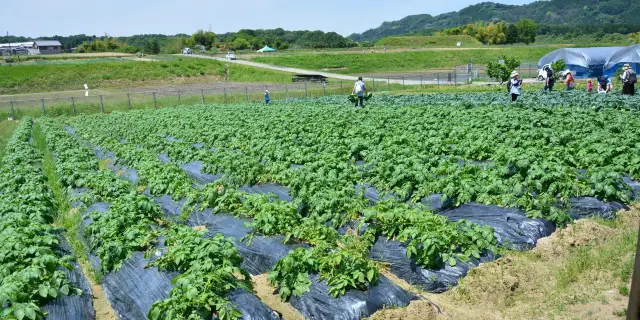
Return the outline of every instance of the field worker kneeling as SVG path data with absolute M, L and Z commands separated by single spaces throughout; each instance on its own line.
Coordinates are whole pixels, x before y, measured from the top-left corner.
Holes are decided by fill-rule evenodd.
M 598 93 L 610 93 L 613 89 L 613 85 L 611 80 L 606 76 L 602 76 L 598 78 Z
M 513 71 L 511 74 L 511 78 L 512 78 L 507 84 L 510 93 L 512 98 L 512 101 L 516 101 L 521 93 L 522 89 L 522 79 L 519 78 L 519 75 L 517 71 Z
M 353 94 L 357 95 L 358 96 L 358 100 L 356 100 L 355 105 L 355 107 L 358 107 L 358 101 L 360 105 L 360 106 L 364 108 L 364 95 L 367 90 L 365 84 L 362 80 L 362 77 L 359 77 L 353 88 Z

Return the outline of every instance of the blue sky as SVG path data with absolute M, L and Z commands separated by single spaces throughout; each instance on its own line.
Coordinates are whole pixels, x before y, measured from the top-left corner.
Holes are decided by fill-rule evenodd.
M 169 0 L 137 0 L 132 1 L 116 0 L 105 1 L 85 0 L 66 0 L 56 1 L 46 0 L 8 1 L 2 4 L 2 16 L 0 20 L 0 33 L 5 34 L 31 36 L 69 35 L 83 33 L 87 34 L 121 36 L 148 33 L 172 34 L 181 33 L 192 33 L 198 29 L 209 29 L 209 24 L 213 32 L 222 33 L 246 28 L 253 29 L 268 29 L 280 27 L 289 30 L 313 30 L 334 31 L 346 36 L 354 32 L 360 32 L 379 26 L 382 22 L 400 19 L 408 15 L 426 13 L 434 15 L 461 9 L 472 4 L 482 2 L 478 0 L 452 0 L 448 1 L 420 0 L 363 0 L 359 1 L 337 0 L 312 1 L 292 0 L 185 0 L 181 1 Z M 531 0 L 502 0 L 498 2 L 509 4 L 520 4 L 532 2 Z

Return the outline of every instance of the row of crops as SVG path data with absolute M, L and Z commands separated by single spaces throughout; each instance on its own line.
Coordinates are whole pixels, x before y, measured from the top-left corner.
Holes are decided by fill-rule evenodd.
M 55 160 L 55 175 L 80 218 L 77 235 L 111 305 L 121 319 L 278 319 L 279 315 L 256 296 L 251 277 L 267 274 L 272 290 L 307 319 L 361 319 L 384 307 L 405 306 L 417 297 L 393 283 L 381 272 L 385 270 L 432 293 L 448 290 L 473 267 L 496 258 L 507 249 L 525 250 L 569 220 L 594 216 L 610 218 L 640 195 L 640 123 L 633 100 L 624 97 L 576 95 L 531 95 L 539 100 L 526 105 L 501 103 L 502 94 L 386 96 L 373 99 L 366 109 L 345 108 L 343 98 L 292 101 L 268 107 L 260 104 L 202 105 L 55 119 L 40 119 L 37 124 L 46 137 L 46 148 Z M 76 269 L 65 250 L 61 230 L 50 227 L 55 206 L 38 163 L 42 160 L 30 140 L 32 123 L 24 120 L 7 149 L 0 195 L 0 236 L 21 234 L 12 215 L 33 215 L 28 203 L 38 200 L 42 226 L 56 241 L 45 242 L 61 265 L 48 266 L 48 272 L 58 274 L 54 293 L 43 295 L 45 285 L 33 282 L 9 287 L 5 279 L 15 263 L 28 263 L 34 254 L 27 243 L 6 247 L 24 256 L 0 255 L 0 302 L 3 306 L 2 317 L 35 318 L 18 311 L 27 302 L 40 319 L 56 301 L 57 292 L 79 299 L 91 293 L 78 284 L 83 276 L 58 271 Z M 33 197 L 13 198 L 23 185 L 15 180 L 39 182 Z M 71 317 L 49 312 L 48 319 L 67 319 Z M 583 105 L 586 98 L 594 99 L 596 107 Z M 25 154 L 14 162 L 18 148 Z M 91 318 L 90 311 L 77 319 Z

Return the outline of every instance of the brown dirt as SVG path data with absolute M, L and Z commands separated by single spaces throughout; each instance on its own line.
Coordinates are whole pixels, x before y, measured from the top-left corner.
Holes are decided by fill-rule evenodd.
M 252 277 L 254 286 L 254 290 L 259 299 L 269 307 L 277 312 L 281 315 L 283 320 L 302 320 L 304 319 L 302 315 L 288 303 L 282 302 L 278 294 L 274 293 L 274 288 L 269 285 L 267 278 L 268 274 L 264 274 Z
M 88 281 L 91 287 L 92 293 L 92 301 L 96 316 L 96 320 L 117 320 L 117 318 L 114 310 L 104 294 L 100 285 L 95 283 L 88 270 L 84 264 L 81 264 L 82 271 Z
M 593 254 L 607 252 L 627 234 L 636 229 L 640 220 L 640 211 L 633 210 L 619 213 L 619 224 L 615 226 L 606 226 L 589 219 L 578 221 L 539 241 L 535 249 L 528 252 L 509 252 L 502 258 L 490 263 L 483 264 L 469 272 L 457 287 L 443 294 L 433 294 L 422 292 L 391 274 L 383 272 L 390 280 L 404 288 L 418 294 L 423 300 L 414 301 L 406 308 L 388 309 L 379 311 L 370 318 L 378 320 L 405 319 L 622 319 L 619 315 L 627 305 L 629 298 L 619 293 L 620 280 L 615 274 L 616 270 L 610 270 L 605 266 L 589 268 L 578 274 L 577 279 L 561 290 L 557 282 L 558 276 L 575 257 L 578 248 L 592 250 Z M 636 204 L 635 208 L 640 209 L 640 204 Z

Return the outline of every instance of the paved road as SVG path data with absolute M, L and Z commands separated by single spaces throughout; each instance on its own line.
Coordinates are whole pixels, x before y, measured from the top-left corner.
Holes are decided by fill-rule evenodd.
M 218 60 L 227 63 L 231 63 L 245 65 L 254 67 L 299 74 L 315 74 L 324 76 L 330 78 L 342 80 L 356 81 L 357 77 L 353 76 L 319 71 L 279 66 L 243 60 L 228 60 L 224 58 L 200 55 L 192 54 L 194 55 L 179 55 L 183 57 Z M 453 83 L 435 79 L 412 80 L 408 79 L 368 78 L 364 80 L 374 80 L 380 83 L 385 83 L 389 82 L 394 84 L 417 85 L 452 85 Z M 484 82 L 473 82 L 474 85 L 483 85 L 494 84 L 496 83 Z M 534 79 L 524 79 L 524 83 L 533 83 L 537 81 Z M 460 78 L 458 84 L 462 84 L 464 78 Z

